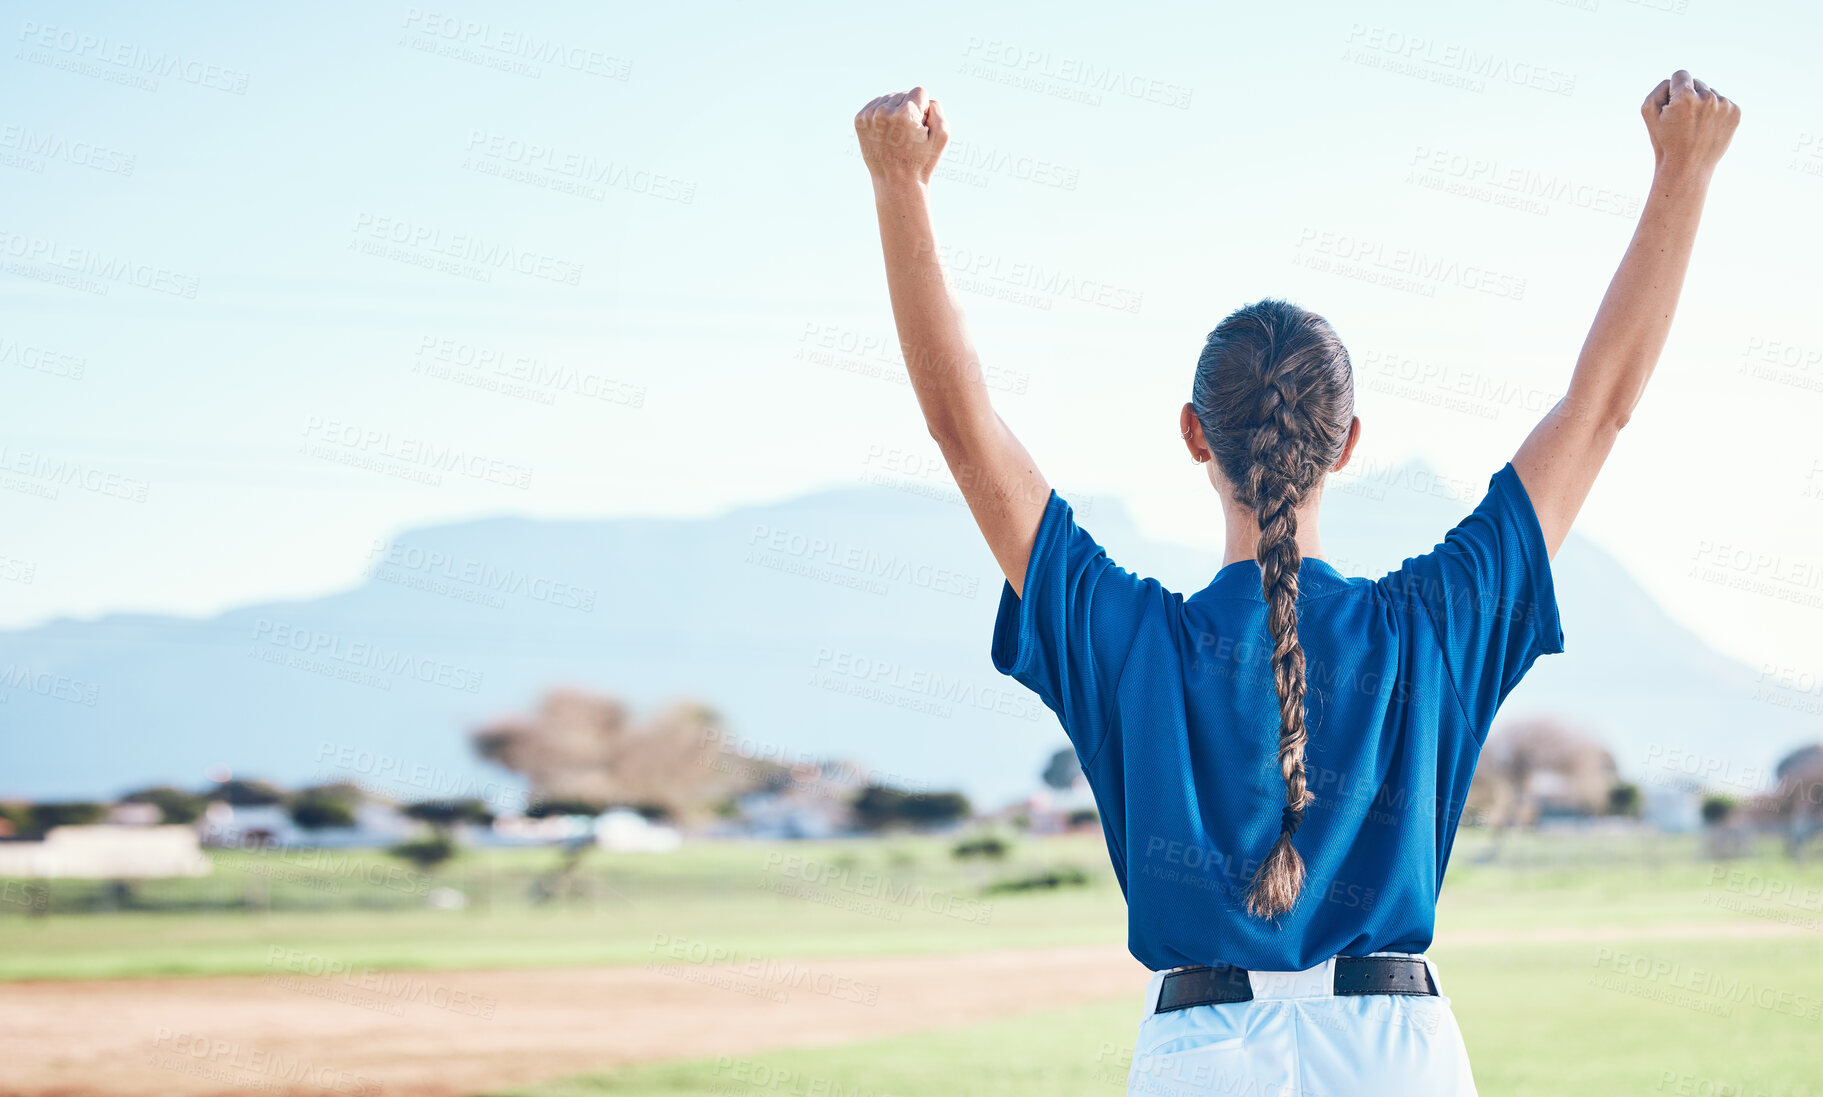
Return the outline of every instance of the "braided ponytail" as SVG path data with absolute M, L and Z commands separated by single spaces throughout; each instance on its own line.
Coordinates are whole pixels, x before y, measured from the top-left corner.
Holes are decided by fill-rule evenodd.
M 1251 882 L 1246 909 L 1257 918 L 1275 919 L 1292 909 L 1302 892 L 1306 867 L 1292 841 L 1312 797 L 1306 786 L 1306 663 L 1297 631 L 1297 599 L 1302 558 L 1297 539 L 1297 511 L 1342 453 L 1353 416 L 1352 366 L 1338 337 L 1323 318 L 1282 301 L 1266 300 L 1235 311 L 1211 333 L 1199 363 L 1191 404 L 1213 454 L 1237 493 L 1237 501 L 1254 509 L 1260 529 L 1256 552 L 1272 645 L 1271 665 L 1279 706 L 1278 763 L 1286 789 L 1278 838 Z

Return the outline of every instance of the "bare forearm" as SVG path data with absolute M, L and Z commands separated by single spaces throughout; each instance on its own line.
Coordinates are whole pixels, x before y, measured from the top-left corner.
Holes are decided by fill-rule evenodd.
M 1544 417 L 1515 454 L 1513 465 L 1527 491 L 1549 553 L 1556 555 L 1620 432 L 1638 404 L 1665 345 L 1683 285 L 1713 170 L 1725 151 L 1740 116 L 1739 108 L 1681 68 L 1650 93 L 1641 109 L 1653 147 L 1655 168 L 1651 190 L 1635 233 L 1603 299 L 1575 365 L 1565 398 Z
M 938 102 L 919 89 L 875 99 L 856 116 L 856 128 L 872 177 L 890 298 L 909 378 L 929 429 L 1001 569 L 1016 593 L 1021 591 L 1030 551 L 1051 491 L 1026 450 L 993 410 L 971 339 L 944 279 L 928 201 L 928 186 L 948 133 Z
M 1710 170 L 1673 169 L 1661 165 L 1654 175 L 1652 189 L 1633 238 L 1604 297 L 1575 366 L 1567 396 L 1571 413 L 1597 421 L 1622 426 L 1635 408 L 1665 346 L 1684 281 L 1709 184 Z
M 933 437 L 942 442 L 963 432 L 983 430 L 995 418 L 973 344 L 944 279 L 931 219 L 926 186 L 916 181 L 876 181 L 875 194 L 889 293 L 897 330 L 910 381 Z

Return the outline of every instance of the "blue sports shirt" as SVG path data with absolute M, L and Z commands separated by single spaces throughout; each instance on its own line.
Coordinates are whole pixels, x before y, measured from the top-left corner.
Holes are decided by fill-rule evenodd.
M 1438 546 L 1378 580 L 1344 577 L 1322 559 L 1304 558 L 1299 571 L 1298 630 L 1307 661 L 1308 788 L 1315 796 L 1293 841 L 1306 863 L 1306 884 L 1298 905 L 1274 923 L 1247 915 L 1244 900 L 1255 871 L 1278 837 L 1286 792 L 1277 762 L 1279 718 L 1259 566 L 1252 559 L 1223 566 L 1206 587 L 1187 598 L 1119 567 L 1074 520 L 1070 506 L 1053 491 L 1037 531 L 1020 596 L 1004 586 L 991 647 L 995 667 L 1033 690 L 1061 720 L 1099 806 L 1109 853 L 1129 907 L 1129 950 L 1150 969 L 1225 962 L 1257 970 L 1306 970 L 1336 955 L 1425 951 L 1432 941 L 1436 901 L 1460 815 L 1488 728 L 1499 706 L 1539 655 L 1563 651 L 1548 554 L 1529 497 L 1510 463 L 1492 477 L 1486 497 Z

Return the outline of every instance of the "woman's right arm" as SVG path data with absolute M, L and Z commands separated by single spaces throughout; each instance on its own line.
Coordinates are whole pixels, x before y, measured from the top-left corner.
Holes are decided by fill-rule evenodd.
M 1688 264 L 1710 178 L 1740 119 L 1739 108 L 1681 70 L 1655 88 L 1641 108 L 1656 157 L 1652 188 L 1631 243 L 1605 295 L 1577 361 L 1566 395 L 1527 437 L 1512 461 L 1536 513 L 1550 556 L 1557 553 L 1622 428 L 1636 406 L 1666 342 Z
M 928 203 L 928 186 L 949 135 L 939 103 L 921 88 L 874 99 L 856 115 L 855 124 L 863 155 L 872 177 L 890 297 L 909 379 L 929 429 L 992 552 L 1015 594 L 1021 594 L 1035 537 L 1052 491 L 1027 451 L 993 409 L 977 355 L 960 311 L 945 282 Z

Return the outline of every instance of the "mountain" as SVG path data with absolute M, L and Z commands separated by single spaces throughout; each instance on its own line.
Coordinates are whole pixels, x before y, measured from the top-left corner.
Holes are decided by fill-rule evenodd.
M 504 803 L 512 780 L 473 757 L 466 732 L 491 718 L 530 711 L 548 685 L 570 684 L 622 695 L 644 713 L 675 699 L 698 699 L 723 712 L 730 737 L 750 753 L 781 759 L 855 757 L 883 782 L 964 790 L 985 806 L 1026 794 L 1063 733 L 1035 697 L 993 670 L 987 652 L 1001 581 L 954 489 L 925 481 L 883 479 L 705 519 L 561 521 L 497 518 L 419 529 L 378 548 L 360 585 L 312 600 L 252 605 L 206 619 L 124 614 L 0 633 L 0 796 L 91 798 L 158 781 L 197 786 L 212 764 L 286 783 L 352 778 L 401 799 L 478 793 Z M 1684 750 L 1730 773 L 1767 767 L 1788 748 L 1817 737 L 1817 718 L 1756 696 L 1756 675 L 1668 617 L 1613 558 L 1573 535 L 1554 566 L 1568 653 L 1540 660 L 1501 715 L 1550 712 L 1571 716 L 1604 738 L 1629 776 Z M 1333 562 L 1350 574 L 1378 575 L 1435 543 L 1478 499 L 1486 484 L 1452 485 L 1411 464 L 1338 480 L 1325 503 L 1324 536 Z M 1188 594 L 1204 585 L 1219 565 L 1219 552 L 1145 539 L 1116 500 L 1077 500 L 1078 518 L 1120 563 Z

